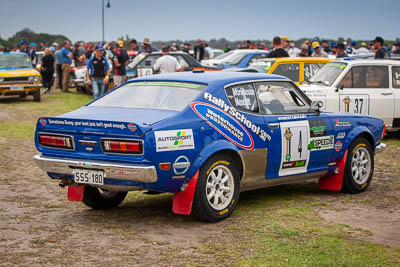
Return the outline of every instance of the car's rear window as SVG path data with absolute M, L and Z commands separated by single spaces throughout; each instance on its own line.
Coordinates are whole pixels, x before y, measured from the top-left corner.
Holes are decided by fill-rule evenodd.
M 120 107 L 127 108 L 154 109 L 165 110 L 181 111 L 203 91 L 208 86 L 200 84 L 179 82 L 173 82 L 154 81 L 150 82 L 136 82 L 127 84 L 113 91 L 89 105 L 90 106 Z

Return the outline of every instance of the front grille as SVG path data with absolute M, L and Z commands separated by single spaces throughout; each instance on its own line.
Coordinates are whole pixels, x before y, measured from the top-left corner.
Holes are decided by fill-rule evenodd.
M 29 77 L 27 76 L 25 77 L 4 77 L 4 81 L 5 83 L 9 82 L 7 83 L 14 82 L 27 82 L 29 81 Z

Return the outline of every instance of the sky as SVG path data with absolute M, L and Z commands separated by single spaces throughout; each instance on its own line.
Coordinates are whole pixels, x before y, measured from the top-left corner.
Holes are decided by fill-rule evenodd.
M 338 0 L 332 1 L 316 0 L 278 0 L 274 1 L 266 0 L 185 0 L 146 0 L 142 1 L 134 0 L 109 0 L 112 8 L 105 8 L 105 41 L 111 41 L 127 34 L 141 42 L 145 36 L 153 40 L 188 40 L 200 38 L 207 40 L 214 38 L 225 38 L 232 41 L 237 40 L 249 40 L 266 39 L 271 40 L 275 36 L 288 36 L 293 39 L 318 37 L 330 39 L 341 37 L 359 40 L 372 40 L 378 35 L 390 41 L 400 37 L 400 29 L 398 21 L 400 6 L 400 0 Z M 23 28 L 28 28 L 38 33 L 62 34 L 74 41 L 97 41 L 102 39 L 102 22 L 101 9 L 103 0 L 0 0 L 0 35 L 2 39 L 7 39 Z

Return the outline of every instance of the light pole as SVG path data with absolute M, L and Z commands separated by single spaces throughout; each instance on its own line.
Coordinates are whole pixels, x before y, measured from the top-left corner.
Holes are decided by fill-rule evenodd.
M 104 44 L 105 41 L 104 26 L 104 0 L 102 0 L 102 40 Z M 111 7 L 110 2 L 110 0 L 107 0 L 107 4 L 106 7 L 109 8 Z

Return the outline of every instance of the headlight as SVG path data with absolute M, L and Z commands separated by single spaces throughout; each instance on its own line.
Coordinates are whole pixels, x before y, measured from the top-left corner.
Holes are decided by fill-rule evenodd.
M 28 79 L 29 82 L 32 82 L 34 80 L 34 76 L 30 76 Z
M 0 77 L 0 82 L 1 84 L 4 80 L 4 78 L 2 77 Z
M 33 76 L 34 81 L 37 82 L 39 81 L 40 77 L 41 76 Z

